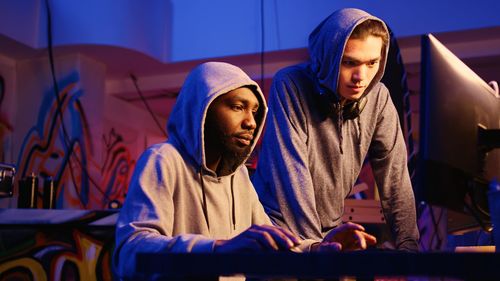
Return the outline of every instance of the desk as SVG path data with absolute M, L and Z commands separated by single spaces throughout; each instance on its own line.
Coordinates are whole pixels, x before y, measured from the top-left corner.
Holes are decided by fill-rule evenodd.
M 286 253 L 282 252 L 249 254 L 160 254 L 142 253 L 138 254 L 137 272 L 143 273 L 148 277 L 159 276 L 159 280 L 209 277 L 223 275 L 243 274 L 249 277 L 287 277 L 310 278 L 337 278 L 343 276 L 353 276 L 367 278 L 379 276 L 435 276 L 452 277 L 476 280 L 500 280 L 500 253 L 414 253 L 367 251 L 335 253 Z

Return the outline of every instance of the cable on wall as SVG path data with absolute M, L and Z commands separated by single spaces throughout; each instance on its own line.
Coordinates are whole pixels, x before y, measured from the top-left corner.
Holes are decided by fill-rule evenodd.
M 261 75 L 260 80 L 261 88 L 264 93 L 265 90 L 265 71 L 264 67 L 265 61 L 264 62 L 265 56 L 265 34 L 264 7 L 264 0 L 261 0 L 260 6 L 261 20 L 261 42 L 260 63 L 260 69 Z
M 53 86 L 54 90 L 54 94 L 57 102 L 55 119 L 59 116 L 63 133 L 63 140 L 65 145 L 70 149 L 68 152 L 70 157 L 72 156 L 80 166 L 84 174 L 108 202 L 112 201 L 110 197 L 103 191 L 101 189 L 99 185 L 91 176 L 86 166 L 82 162 L 80 158 L 75 154 L 73 152 L 73 145 L 69 138 L 65 124 L 62 109 L 62 103 L 61 98 L 59 95 L 59 89 L 56 77 L 55 70 L 55 65 L 53 51 L 52 21 L 50 5 L 49 0 L 45 0 L 45 4 L 47 13 L 47 45 L 49 57 L 49 61 Z M 69 171 L 73 182 L 76 186 L 76 180 L 73 171 L 70 166 Z M 82 198 L 80 197 L 80 202 L 83 202 Z M 80 195 L 78 192 L 78 197 Z
M 274 0 L 274 16 L 276 29 L 276 33 L 277 45 L 278 50 L 282 49 L 281 48 L 281 41 L 279 21 L 279 17 L 277 0 Z
M 139 87 L 137 77 L 133 74 L 131 72 L 130 77 L 134 85 L 139 96 L 146 108 L 149 113 L 157 126 L 162 133 L 165 137 L 166 138 L 168 138 L 168 136 L 164 128 L 159 122 L 156 116 L 150 107 L 142 92 Z

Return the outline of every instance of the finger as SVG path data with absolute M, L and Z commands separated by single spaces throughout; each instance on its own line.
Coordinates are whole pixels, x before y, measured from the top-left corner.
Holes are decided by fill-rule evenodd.
M 377 241 L 376 237 L 372 235 L 362 231 L 355 231 L 354 234 L 354 238 L 356 239 L 357 245 L 361 249 L 366 249 L 368 245 L 374 245 L 378 242 Z
M 377 241 L 376 237 L 365 232 L 363 234 L 365 238 L 367 245 L 374 245 L 378 242 Z
M 332 243 L 328 243 L 328 248 L 329 246 L 330 251 L 334 251 L 337 252 L 342 250 L 342 244 L 341 244 L 337 242 L 330 242 Z
M 291 252 L 299 253 L 303 253 L 302 249 L 298 248 L 300 247 L 295 246 L 289 249 Z
M 340 243 L 334 242 L 322 242 L 318 245 L 320 246 L 316 249 L 320 252 L 338 252 L 342 250 L 342 246 Z
M 280 227 L 276 227 L 279 229 L 293 242 L 294 246 L 297 246 L 301 244 L 302 242 L 300 238 L 296 235 L 287 229 Z
M 368 245 L 374 245 L 378 242 L 377 241 L 376 237 L 365 232 L 357 231 L 355 231 L 355 236 L 359 246 L 362 249 L 366 249 Z
M 323 241 L 328 242 L 341 242 L 347 238 L 347 237 L 352 236 L 352 232 L 357 230 L 358 231 L 365 231 L 364 227 L 358 224 L 350 222 L 348 222 L 338 226 L 327 233 L 328 234 L 324 237 Z
M 257 226 L 259 230 L 268 233 L 277 244 L 280 249 L 285 249 L 287 250 L 295 246 L 294 242 L 283 232 L 281 228 L 276 227 L 268 225 Z
M 347 222 L 337 227 L 337 228 L 345 230 L 354 230 L 365 231 L 365 229 L 362 225 L 355 223 L 351 222 Z
M 214 248 L 214 252 L 228 253 L 229 252 L 237 252 L 241 251 L 254 252 L 261 251 L 262 247 L 259 242 L 252 238 L 252 234 L 247 233 L 249 232 L 245 232 L 232 239 L 228 240 L 217 240 Z
M 246 245 L 246 249 L 243 249 L 243 251 L 256 252 L 263 252 L 261 251 L 268 248 L 263 247 L 262 243 L 259 241 L 253 238 L 248 238 L 245 243 Z
M 259 242 L 264 249 L 280 250 L 279 249 L 279 247 L 277 243 L 274 239 L 272 235 L 268 232 L 266 230 L 260 229 L 257 227 L 252 229 L 248 232 L 252 235 L 252 238 Z
M 367 247 L 365 238 L 364 233 L 364 232 L 359 231 L 355 230 L 353 233 L 354 236 L 357 243 L 356 243 L 359 249 L 366 249 Z
M 262 229 L 270 230 L 269 231 L 274 237 L 276 234 L 276 238 L 282 240 L 283 243 L 287 243 L 284 245 L 284 247 L 288 248 L 300 245 L 301 241 L 299 237 L 294 234 L 290 231 L 284 228 L 277 226 L 265 225 L 261 225 Z

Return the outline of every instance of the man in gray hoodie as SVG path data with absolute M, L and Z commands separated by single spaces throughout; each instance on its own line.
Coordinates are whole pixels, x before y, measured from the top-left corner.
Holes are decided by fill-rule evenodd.
M 167 126 L 169 137 L 167 141 L 148 148 L 139 159 L 130 183 L 127 197 L 119 216 L 116 228 L 116 244 L 114 256 L 114 265 L 119 276 L 125 279 L 135 279 L 135 257 L 138 252 L 165 253 L 171 252 L 196 253 L 283 250 L 307 251 L 313 249 L 323 250 L 362 249 L 376 241 L 374 237 L 364 232 L 363 226 L 350 224 L 322 240 L 302 240 L 287 230 L 272 224 L 259 201 L 244 164 L 255 146 L 263 128 L 267 107 L 264 97 L 258 85 L 237 67 L 226 63 L 210 62 L 199 65 L 188 75 L 178 97 Z
M 252 179 L 254 185 L 267 213 L 276 224 L 289 229 L 302 238 L 320 239 L 333 229 L 341 225 L 345 199 L 349 194 L 357 179 L 364 161 L 367 156 L 372 166 L 386 220 L 394 234 L 396 247 L 401 250 L 418 251 L 418 233 L 414 197 L 406 163 L 407 153 L 396 110 L 390 98 L 389 91 L 380 81 L 385 69 L 389 37 L 386 25 L 379 19 L 359 9 L 341 9 L 330 15 L 310 34 L 309 41 L 310 62 L 281 69 L 274 78 L 269 98 L 270 112 L 256 171 Z

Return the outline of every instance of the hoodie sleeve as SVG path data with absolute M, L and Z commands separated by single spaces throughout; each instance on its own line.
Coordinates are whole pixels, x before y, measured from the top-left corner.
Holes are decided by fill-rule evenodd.
M 419 237 L 416 220 L 416 213 L 415 202 L 412 188 L 407 166 L 407 151 L 398 118 L 397 112 L 391 100 L 387 89 L 383 86 L 380 101 L 380 108 L 376 127 L 370 148 L 370 161 L 373 168 L 375 178 L 380 195 L 381 202 L 387 222 L 390 226 L 396 241 L 396 248 L 409 251 L 418 251 L 418 241 Z
M 201 235 L 190 234 L 171 236 L 174 222 L 174 212 L 172 194 L 173 177 L 166 164 L 164 157 L 153 150 L 149 149 L 139 160 L 130 183 L 126 201 L 120 212 L 116 227 L 116 246 L 114 254 L 114 266 L 119 276 L 123 278 L 136 278 L 136 254 L 140 252 L 160 253 L 175 252 L 211 252 L 215 241 Z
M 312 178 L 308 166 L 308 154 L 307 139 L 308 133 L 306 116 L 304 112 L 300 95 L 294 94 L 297 90 L 287 75 L 279 72 L 274 79 L 270 94 L 269 101 L 270 110 L 268 115 L 266 132 L 264 136 L 262 150 L 260 154 L 257 172 L 253 179 L 261 201 L 267 213 L 275 224 L 289 229 L 300 236 L 317 239 L 321 238 L 320 220 L 317 212 Z

